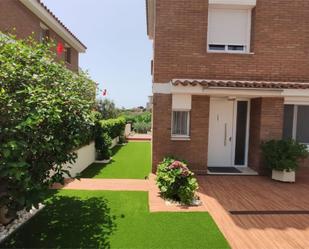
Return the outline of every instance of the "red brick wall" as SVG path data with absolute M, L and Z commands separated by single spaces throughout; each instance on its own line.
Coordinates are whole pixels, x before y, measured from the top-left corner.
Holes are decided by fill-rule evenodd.
M 166 156 L 173 156 L 188 161 L 190 169 L 196 172 L 204 173 L 207 169 L 208 137 L 209 117 L 209 96 L 192 96 L 192 109 L 190 115 L 190 141 L 171 141 L 171 134 L 172 100 L 172 95 L 160 94 L 154 94 L 153 119 L 153 170 L 155 173 L 157 164 Z
M 309 0 L 258 0 L 254 15 L 253 29 L 255 33 L 252 37 L 254 46 L 254 54 L 223 54 L 207 53 L 208 0 L 156 0 L 156 31 L 154 41 L 155 48 L 154 57 L 154 83 L 165 83 L 174 78 L 189 78 L 257 80 L 309 81 L 309 31 L 307 24 L 309 13 Z
M 11 33 L 16 34 L 17 38 L 22 39 L 29 36 L 34 32 L 35 38 L 39 40 L 41 30 L 40 25 L 40 19 L 36 16 L 18 0 L 0 0 L 0 31 L 7 33 Z M 74 71 L 78 71 L 78 52 L 72 48 L 72 63 L 67 65 L 68 68 Z M 52 30 L 50 28 L 50 37 L 56 41 L 56 42 L 60 42 L 64 43 L 64 40 L 60 37 Z M 62 59 L 65 58 L 63 54 Z M 13 29 L 17 29 L 14 31 Z
M 267 169 L 263 165 L 261 152 L 260 147 L 262 141 L 266 141 L 272 139 L 282 139 L 283 124 L 284 102 L 284 98 L 256 98 L 251 100 L 250 128 L 249 145 L 249 155 L 248 166 L 252 168 L 261 174 L 267 174 Z

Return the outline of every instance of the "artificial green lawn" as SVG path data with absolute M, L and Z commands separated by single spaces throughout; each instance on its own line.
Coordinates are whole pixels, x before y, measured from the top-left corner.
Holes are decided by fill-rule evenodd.
M 81 177 L 86 178 L 94 178 L 117 179 L 143 179 L 148 176 L 151 170 L 151 146 L 150 142 L 130 142 L 126 145 L 122 146 L 116 146 L 113 150 L 113 157 L 111 162 L 107 164 L 94 164 L 90 166 L 82 173 Z
M 214 249 L 222 249 L 229 248 L 228 244 L 223 236 L 208 213 L 149 213 L 148 208 L 148 197 L 147 192 L 123 192 L 101 191 L 80 191 L 62 190 L 50 199 L 50 204 L 6 241 L 0 247 L 17 248 L 96 248 L 150 249 L 155 248 L 170 249 L 205 249 L 209 248 Z

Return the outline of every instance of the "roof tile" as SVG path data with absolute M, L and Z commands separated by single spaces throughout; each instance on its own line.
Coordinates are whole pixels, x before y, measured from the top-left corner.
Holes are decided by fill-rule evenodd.
M 286 82 L 264 81 L 249 81 L 227 80 L 197 80 L 191 79 L 193 80 L 183 79 L 175 79 L 173 80 L 172 81 L 172 85 L 177 86 L 181 85 L 182 86 L 195 86 L 199 85 L 205 87 L 205 88 L 214 87 L 226 87 L 249 88 L 266 88 L 287 89 L 309 89 L 309 81 L 308 83 L 298 82 Z

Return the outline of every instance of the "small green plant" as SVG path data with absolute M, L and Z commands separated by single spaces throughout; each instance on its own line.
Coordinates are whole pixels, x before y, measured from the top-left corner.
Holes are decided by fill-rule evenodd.
M 191 204 L 194 199 L 195 195 L 195 191 L 198 189 L 198 185 L 197 181 L 194 176 L 194 173 L 189 170 L 185 162 L 180 161 L 170 158 L 166 158 L 158 165 L 157 174 L 157 184 L 160 190 L 161 196 L 164 198 L 173 199 L 171 200 L 179 201 L 185 204 Z
M 266 142 L 262 143 L 261 147 L 265 163 L 269 168 L 273 170 L 284 171 L 295 171 L 299 166 L 299 160 L 308 156 L 307 145 L 301 144 L 294 140 L 271 140 Z

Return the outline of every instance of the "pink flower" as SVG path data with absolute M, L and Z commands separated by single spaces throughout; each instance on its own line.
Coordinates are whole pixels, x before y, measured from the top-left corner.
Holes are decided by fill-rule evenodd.
M 169 169 L 176 169 L 185 167 L 185 166 L 182 162 L 178 161 L 174 161 L 169 167 Z

